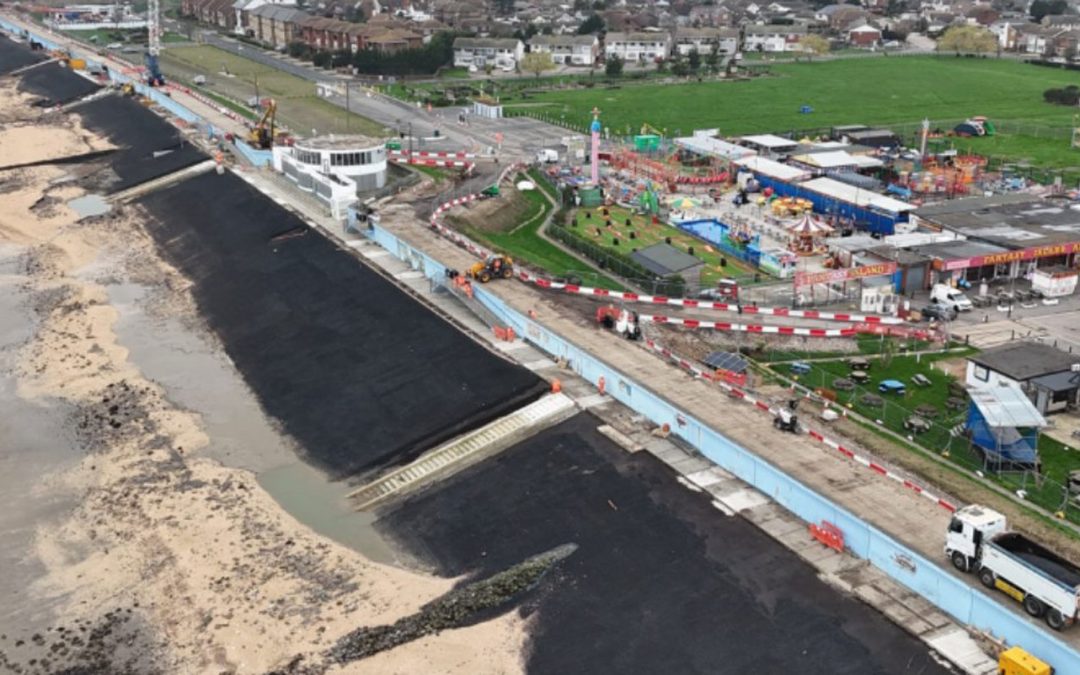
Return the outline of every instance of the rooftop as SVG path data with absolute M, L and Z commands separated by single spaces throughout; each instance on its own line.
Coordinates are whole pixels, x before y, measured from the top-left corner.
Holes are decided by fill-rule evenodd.
M 916 216 L 937 226 L 954 230 L 966 235 L 1012 248 L 1019 248 L 1076 242 L 1080 242 L 1080 206 L 1060 201 L 1036 198 L 1029 195 L 1002 195 L 997 197 L 954 200 L 954 203 L 923 207 L 915 212 Z
M 1041 376 L 1070 370 L 1074 364 L 1080 364 L 1080 356 L 1069 354 L 1044 343 L 1019 341 L 1009 343 L 989 349 L 969 357 L 970 361 L 1018 381 L 1024 381 Z
M 769 159 L 757 156 L 734 160 L 734 164 L 741 166 L 751 171 L 764 174 L 771 177 L 787 181 L 803 180 L 811 175 L 808 171 Z
M 920 245 L 916 246 L 917 251 L 931 257 L 944 260 L 972 258 L 997 254 L 1007 252 L 1004 248 L 986 243 L 967 240 L 958 240 Z
M 802 186 L 825 196 L 845 201 L 860 207 L 865 207 L 898 214 L 913 210 L 913 206 L 905 202 L 828 178 L 823 177 L 813 179 L 802 184 Z
M 797 147 L 798 143 L 796 141 L 771 134 L 761 134 L 755 135 L 741 136 L 740 140 L 751 144 L 770 149 L 792 148 Z
M 296 146 L 302 148 L 325 150 L 363 150 L 384 146 L 384 141 L 361 135 L 331 135 L 311 138 L 296 141 Z
M 668 244 L 661 242 L 640 250 L 631 254 L 631 258 L 653 273 L 663 276 L 675 274 L 703 265 L 703 261 Z
M 973 389 L 969 392 L 973 403 L 979 410 L 990 427 L 1003 428 L 1046 427 L 1046 421 L 1029 399 L 1016 385 L 1003 383 L 999 385 Z

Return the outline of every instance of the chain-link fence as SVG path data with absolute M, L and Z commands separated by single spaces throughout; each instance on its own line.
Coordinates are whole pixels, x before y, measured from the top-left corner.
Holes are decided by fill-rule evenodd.
M 854 381 L 850 372 L 841 374 L 836 367 L 814 364 L 810 371 L 797 377 L 798 385 L 862 417 L 880 433 L 886 430 L 963 470 L 991 480 L 1018 497 L 1080 525 L 1080 500 L 1068 489 L 1068 475 L 1047 475 L 1046 470 L 1060 471 L 1060 459 L 1067 453 L 1077 451 L 1044 436 L 1040 443 L 1041 464 L 1037 466 L 1021 466 L 1000 461 L 992 452 L 985 452 L 973 443 L 965 429 L 969 403 L 964 388 L 956 383 L 951 384 L 944 405 L 930 403 L 912 404 L 910 394 L 882 393 L 875 382 L 859 383 Z M 920 388 L 919 383 L 904 383 L 909 387 Z M 777 366 L 777 370 L 782 373 L 785 366 Z

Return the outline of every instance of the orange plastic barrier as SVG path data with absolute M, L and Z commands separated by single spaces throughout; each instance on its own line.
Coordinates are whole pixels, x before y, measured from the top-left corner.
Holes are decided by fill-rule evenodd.
M 844 538 L 842 533 L 834 524 L 823 520 L 820 526 L 813 524 L 808 525 L 812 537 L 826 546 L 842 553 L 844 549 Z

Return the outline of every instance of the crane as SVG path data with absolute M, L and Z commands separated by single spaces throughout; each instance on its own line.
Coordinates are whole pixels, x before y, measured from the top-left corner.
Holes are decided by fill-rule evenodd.
M 147 85 L 152 86 L 161 86 L 166 83 L 161 72 L 158 60 L 161 49 L 161 29 L 160 0 L 149 0 L 147 11 L 148 42 L 147 51 L 144 56 L 144 61 L 146 68 Z

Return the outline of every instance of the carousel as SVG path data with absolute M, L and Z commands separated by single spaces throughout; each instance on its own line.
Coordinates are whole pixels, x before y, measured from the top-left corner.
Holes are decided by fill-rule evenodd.
M 828 251 L 823 240 L 834 231 L 834 228 L 814 217 L 807 211 L 801 218 L 788 226 L 788 232 L 791 237 L 789 249 L 798 255 L 805 256 L 820 254 Z

